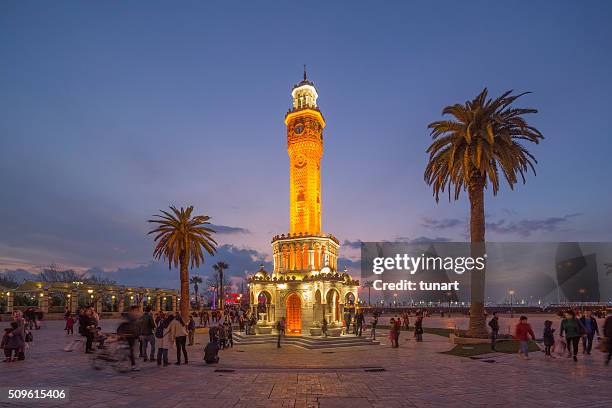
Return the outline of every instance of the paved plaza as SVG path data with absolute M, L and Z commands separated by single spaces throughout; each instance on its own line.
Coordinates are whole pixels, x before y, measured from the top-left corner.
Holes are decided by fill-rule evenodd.
M 426 335 L 424 343 L 417 343 L 403 331 L 399 349 L 390 348 L 386 337 L 380 336 L 382 345 L 328 350 L 305 350 L 289 346 L 277 349 L 275 344 L 239 346 L 221 352 L 220 365 L 206 366 L 202 360 L 202 349 L 209 336 L 198 333 L 196 346 L 189 347 L 190 365 L 158 368 L 155 363 L 140 363 L 142 371 L 120 374 L 110 370 L 96 371 L 92 369 L 89 356 L 79 351 L 64 352 L 63 348 L 68 341 L 61 321 L 49 321 L 38 331 L 34 331 L 35 341 L 24 362 L 1 365 L 2 386 L 25 388 L 69 388 L 70 396 L 69 406 L 90 408 L 123 406 L 140 407 L 297 407 L 386 407 L 437 407 L 490 406 L 494 405 L 552 407 L 612 407 L 612 367 L 604 367 L 602 353 L 595 351 L 592 356 L 580 356 L 577 364 L 564 357 L 545 362 L 543 353 L 533 353 L 529 361 L 520 360 L 515 354 L 496 354 L 486 362 L 439 353 L 453 348 L 446 337 Z M 118 321 L 103 321 L 103 329 L 113 330 Z M 51 402 L 40 402 L 36 406 L 67 406 Z M 444 320 L 431 319 L 432 326 L 446 324 Z M 171 350 L 170 361 L 174 362 L 177 355 Z M 5 403 L 0 406 L 14 406 L 18 404 Z M 7 322 L 0 322 L 0 327 L 5 327 Z

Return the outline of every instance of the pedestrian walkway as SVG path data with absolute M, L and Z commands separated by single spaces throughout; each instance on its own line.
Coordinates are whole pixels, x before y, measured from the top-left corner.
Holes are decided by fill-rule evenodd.
M 390 349 L 386 336 L 380 335 L 381 345 L 320 350 L 308 350 L 292 347 L 277 349 L 275 343 L 238 346 L 220 352 L 220 365 L 208 366 L 202 362 L 202 350 L 208 335 L 197 334 L 195 346 L 189 347 L 190 365 L 158 368 L 155 363 L 141 363 L 142 371 L 119 374 L 112 371 L 93 371 L 88 356 L 76 351 L 69 353 L 62 351 L 67 339 L 62 330 L 63 322 L 45 322 L 43 329 L 34 332 L 34 343 L 26 361 L 2 365 L 2 385 L 8 387 L 66 387 L 70 389 L 71 407 L 103 408 L 120 406 L 204 407 L 208 408 L 249 407 L 351 407 L 442 407 L 487 406 L 495 404 L 547 407 L 612 407 L 611 367 L 603 367 L 601 352 L 584 357 L 577 363 L 562 358 L 545 362 L 541 353 L 532 353 L 532 360 L 524 361 L 513 354 L 495 355 L 493 363 L 441 354 L 452 347 L 446 337 L 425 334 L 424 343 L 417 343 L 403 331 L 400 336 L 400 348 Z M 103 328 L 109 329 L 116 326 L 117 322 L 103 321 Z M 170 350 L 170 362 L 175 361 L 176 353 Z

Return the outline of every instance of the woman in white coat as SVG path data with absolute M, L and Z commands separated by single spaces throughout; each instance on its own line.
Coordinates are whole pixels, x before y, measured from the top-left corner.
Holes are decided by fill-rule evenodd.
M 157 359 L 157 366 L 163 365 L 165 368 L 168 364 L 168 350 L 174 347 L 176 332 L 176 324 L 179 323 L 175 321 L 174 315 L 171 314 L 157 326 L 155 336 L 156 334 L 156 342 L 158 346 Z

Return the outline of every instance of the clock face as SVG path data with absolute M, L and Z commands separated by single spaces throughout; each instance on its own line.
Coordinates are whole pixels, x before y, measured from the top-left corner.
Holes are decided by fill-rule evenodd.
M 300 168 L 304 166 L 306 163 L 306 157 L 302 154 L 298 154 L 296 158 L 296 167 Z
M 297 134 L 301 134 L 303 132 L 304 128 L 305 127 L 301 124 L 299 124 L 294 127 L 294 132 Z

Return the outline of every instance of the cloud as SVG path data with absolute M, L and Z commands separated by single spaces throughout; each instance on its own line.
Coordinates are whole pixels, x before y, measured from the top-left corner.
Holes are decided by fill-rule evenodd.
M 170 270 L 166 262 L 156 262 L 152 261 L 135 267 L 119 268 L 110 272 L 98 267 L 87 269 L 86 274 L 90 276 L 98 276 L 114 280 L 120 285 L 137 286 L 141 287 L 178 288 L 180 284 L 178 270 L 174 268 Z M 272 264 L 266 260 L 266 255 L 250 248 L 240 248 L 230 244 L 219 246 L 215 256 L 206 258 L 205 263 L 197 269 L 190 269 L 190 276 L 199 275 L 206 279 L 214 274 L 212 265 L 219 261 L 226 262 L 229 266 L 225 273 L 232 283 L 238 282 L 247 272 L 252 273 L 259 269 L 259 265 L 263 263 L 268 271 L 272 269 Z M 12 274 L 20 280 L 26 279 L 31 280 L 37 279 L 38 274 L 23 270 L 8 270 L 0 273 Z
M 210 227 L 218 233 L 221 234 L 249 234 L 250 232 L 248 229 L 240 227 L 236 227 L 221 225 L 211 224 Z
M 436 230 L 441 230 L 446 229 L 453 228 L 464 225 L 466 223 L 464 221 L 456 218 L 447 218 L 438 220 L 429 218 L 424 218 L 422 225 L 423 227 Z
M 574 213 L 559 217 L 550 217 L 539 219 L 526 219 L 514 221 L 507 221 L 504 219 L 499 220 L 499 221 L 486 223 L 486 230 L 499 234 L 510 234 L 519 235 L 525 237 L 530 235 L 535 232 L 551 232 L 559 230 L 560 227 L 567 223 L 572 219 L 581 215 L 581 213 Z
M 356 240 L 352 241 L 348 240 L 344 240 L 341 245 L 352 249 L 360 249 L 361 247 L 362 241 L 360 240 Z
M 449 242 L 453 241 L 449 238 L 443 237 L 437 237 L 433 238 L 422 236 L 414 238 L 401 237 L 397 237 L 396 240 L 398 241 L 416 244 L 421 244 L 441 242 Z

